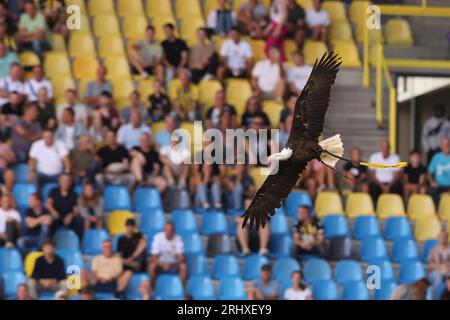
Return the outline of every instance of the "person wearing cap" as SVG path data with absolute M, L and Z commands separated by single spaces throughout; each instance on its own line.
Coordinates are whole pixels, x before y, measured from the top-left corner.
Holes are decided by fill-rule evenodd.
M 125 227 L 126 225 L 126 233 L 119 238 L 118 241 L 117 250 L 122 258 L 123 265 L 125 270 L 130 270 L 133 272 L 143 272 L 145 268 L 146 259 L 145 250 L 147 247 L 147 241 L 137 229 L 135 220 L 131 218 L 126 220 Z
M 272 278 L 272 268 L 270 264 L 266 264 L 261 267 L 260 275 L 260 279 L 256 280 L 252 286 L 248 288 L 247 293 L 250 300 L 277 300 L 280 287 L 280 285 L 278 281 Z

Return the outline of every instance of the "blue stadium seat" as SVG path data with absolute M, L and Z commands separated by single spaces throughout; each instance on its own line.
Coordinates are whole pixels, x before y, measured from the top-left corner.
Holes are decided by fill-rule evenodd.
M 113 251 L 117 251 L 118 241 L 118 240 L 123 234 L 124 233 L 119 233 L 112 237 L 112 243 Z M 148 248 L 151 248 L 151 241 L 148 240 Z
M 410 224 L 407 218 L 402 216 L 392 216 L 387 219 L 384 228 L 384 234 L 386 239 L 392 241 L 398 238 L 402 238 L 412 237 L 411 229 Z
M 245 210 L 241 209 L 227 209 L 227 214 L 233 217 L 235 217 L 240 216 L 244 214 Z
M 29 183 L 16 183 L 13 188 L 12 193 L 16 201 L 16 204 L 18 209 L 22 214 L 29 206 L 29 199 L 31 194 L 36 192 L 37 190 L 35 186 L 33 184 Z
M 69 229 L 63 228 L 61 228 L 56 232 L 54 236 L 54 240 L 56 244 L 56 248 L 59 249 L 80 249 L 80 244 L 78 236 L 75 232 Z
M 240 270 L 239 263 L 237 259 L 234 255 L 228 254 L 222 254 L 216 256 L 214 260 L 213 266 L 213 270 L 212 275 L 214 279 L 220 279 L 226 276 L 236 276 L 240 277 Z
M 203 275 L 197 275 L 189 278 L 187 285 L 187 293 L 195 300 L 214 300 L 216 299 L 214 290 L 214 286 L 212 280 L 209 276 Z
M 429 239 L 425 241 L 423 248 L 423 254 L 422 258 L 423 262 L 428 263 L 429 259 L 429 255 L 432 248 L 438 244 L 438 240 L 436 239 Z
M 185 253 L 186 255 L 202 253 L 204 252 L 203 247 L 202 241 L 200 235 L 197 233 L 183 233 L 185 234 L 181 234 L 183 240 Z
M 42 188 L 42 192 L 41 190 L 42 196 L 42 200 L 43 204 L 45 204 L 48 197 L 50 193 L 50 191 L 59 186 L 59 184 L 55 182 L 51 183 L 46 183 Z
M 117 185 L 110 185 L 105 188 L 104 195 L 104 211 L 108 212 L 116 210 L 130 210 L 132 209 L 130 196 L 128 190 L 125 186 Z
M 28 181 L 29 167 L 27 164 L 21 163 L 23 164 L 18 164 L 13 167 L 13 169 L 15 176 L 15 183 L 27 183 Z
M 321 280 L 328 280 L 332 278 L 331 270 L 329 265 L 327 261 L 322 259 L 311 259 L 306 262 L 303 269 L 303 273 L 304 279 L 307 283 L 312 284 L 316 281 Z
M 286 216 L 283 214 L 277 213 L 271 218 L 270 223 L 270 235 L 274 235 L 278 234 L 285 235 L 289 234 L 289 230 L 288 223 Z
M 142 232 L 154 232 L 152 233 L 158 232 L 162 230 L 166 221 L 165 222 L 165 217 L 163 212 L 162 209 L 154 208 L 152 209 L 147 209 L 141 213 L 140 223 L 139 227 Z
M 174 223 L 176 230 L 176 232 L 180 234 L 188 232 L 196 232 L 197 230 L 195 216 L 192 210 L 188 209 L 176 209 L 171 213 L 173 223 Z
M 244 266 L 243 279 L 246 280 L 255 280 L 259 279 L 260 275 L 260 271 L 262 266 L 268 264 L 269 260 L 264 256 L 262 256 L 258 254 L 253 254 L 246 256 L 244 260 Z
M 411 284 L 420 279 L 424 277 L 425 277 L 425 270 L 420 260 L 412 258 L 413 259 L 406 259 L 402 260 L 400 264 L 399 277 L 399 282 L 402 284 Z
M 166 274 L 162 274 L 157 278 L 156 282 L 155 291 L 156 297 L 162 300 L 182 300 L 184 297 L 184 292 L 182 282 L 178 276 Z
M 25 274 L 21 271 L 9 271 L 3 273 L 4 287 L 4 294 L 6 298 L 12 298 L 16 296 L 16 289 L 19 284 L 26 284 L 26 278 Z
M 13 248 L 0 248 L 0 275 L 2 272 L 11 271 L 22 271 L 23 267 L 22 258 L 20 253 L 17 249 Z
M 285 202 L 284 208 L 287 215 L 289 216 L 296 217 L 297 213 L 298 207 L 302 205 L 306 205 L 312 208 L 313 207 L 311 198 L 310 197 L 307 192 L 291 192 L 288 196 Z
M 102 242 L 110 238 L 107 231 L 103 229 L 89 229 L 84 233 L 82 241 L 83 251 L 84 254 L 93 255 L 99 255 L 101 252 L 101 248 Z
M 380 230 L 378 221 L 376 217 L 372 216 L 360 216 L 355 219 L 353 230 L 353 235 L 355 239 L 361 240 L 366 237 L 376 236 L 380 236 Z
M 345 259 L 347 260 L 342 260 L 337 263 L 335 271 L 335 277 L 338 284 L 342 285 L 349 281 L 362 281 L 363 278 L 361 269 L 359 265 L 356 261 Z
M 137 299 L 139 296 L 139 288 L 142 281 L 149 280 L 149 278 L 148 274 L 144 273 L 134 273 L 125 291 L 125 296 L 126 294 L 127 299 Z
M 202 235 L 208 235 L 216 233 L 226 234 L 227 232 L 227 222 L 226 217 L 223 212 L 211 211 L 210 213 L 209 211 L 204 214 L 203 213 L 203 218 L 200 232 L 201 232 Z
M 399 262 L 403 260 L 404 259 L 418 259 L 418 252 L 416 244 L 414 240 L 408 237 L 406 238 L 398 238 L 394 240 L 393 249 L 393 261 L 395 262 Z
M 296 259 L 290 258 L 283 258 L 276 261 L 273 267 L 273 274 L 275 278 L 276 279 L 281 283 L 282 287 L 289 287 L 291 283 L 291 276 L 292 272 L 300 270 L 300 266 Z
M 360 259 L 366 262 L 373 259 L 386 259 L 388 258 L 385 244 L 383 238 L 377 236 L 372 237 L 367 237 L 363 238 L 360 251 Z
M 209 275 L 207 258 L 202 254 L 191 254 L 186 256 L 186 262 L 189 276 L 200 275 Z
M 390 261 L 386 258 L 381 258 L 383 259 L 373 259 L 369 261 L 369 265 L 377 266 L 381 269 L 380 270 L 381 275 L 380 276 L 382 281 L 386 280 L 387 281 L 395 281 L 395 277 L 392 265 Z
M 347 220 L 344 216 L 340 215 L 328 215 L 324 217 L 324 226 L 325 238 L 329 238 L 337 236 L 348 236 L 349 232 Z
M 338 298 L 338 289 L 336 284 L 332 279 L 328 279 L 328 280 L 323 279 L 321 280 L 317 280 L 313 283 L 312 287 L 313 299 L 316 300 L 337 300 Z
M 244 284 L 241 278 L 237 276 L 229 276 L 221 279 L 219 290 L 219 300 L 246 300 L 247 296 L 245 290 Z
M 85 267 L 84 266 L 83 256 L 80 250 L 78 249 L 56 249 L 56 254 L 61 257 L 64 261 L 65 265 L 66 268 L 70 266 L 77 266 L 81 269 Z
M 80 185 L 76 185 L 73 189 L 74 191 L 77 195 L 81 195 L 81 194 L 83 190 L 83 185 L 79 184 Z
M 289 257 L 291 256 L 292 246 L 292 240 L 290 236 L 291 235 L 280 234 L 270 235 L 269 246 L 269 251 L 271 255 L 272 256 L 276 259 L 282 258 L 285 257 Z
M 349 281 L 344 284 L 343 289 L 343 297 L 341 297 L 345 300 L 367 300 L 369 299 L 369 295 L 367 287 L 365 282 L 361 281 Z
M 141 187 L 136 189 L 134 196 L 133 206 L 136 211 L 140 212 L 144 211 L 148 209 L 152 209 L 156 208 L 158 209 L 162 209 L 162 203 L 160 195 L 158 190 L 154 188 Z
M 388 300 L 393 292 L 397 288 L 397 284 L 395 280 L 382 280 L 380 284 L 380 288 L 374 290 L 374 299 L 377 300 Z

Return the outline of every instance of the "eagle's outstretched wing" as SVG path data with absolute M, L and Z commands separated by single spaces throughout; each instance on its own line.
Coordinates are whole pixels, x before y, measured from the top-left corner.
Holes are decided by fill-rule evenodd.
M 327 109 L 329 103 L 331 87 L 335 80 L 338 69 L 341 63 L 340 58 L 333 53 L 325 53 L 320 60 L 316 60 L 313 69 L 306 85 L 296 104 L 293 121 L 288 143 L 295 148 L 295 141 L 299 139 L 308 139 L 317 140 L 323 130 L 324 120 Z M 249 220 L 250 228 L 254 225 L 264 227 L 274 213 L 276 208 L 281 207 L 281 203 L 291 191 L 307 164 L 306 162 L 301 164 L 288 160 L 279 162 L 279 169 L 276 174 L 268 176 L 261 187 L 257 192 L 251 204 L 244 214 L 243 228 Z

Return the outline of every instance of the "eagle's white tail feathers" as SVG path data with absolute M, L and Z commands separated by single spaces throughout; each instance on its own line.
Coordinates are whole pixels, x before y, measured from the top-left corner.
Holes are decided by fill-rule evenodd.
M 340 137 L 340 133 L 331 137 L 320 142 L 319 143 L 320 146 L 325 150 L 340 157 L 342 157 L 344 153 L 343 143 Z M 328 154 L 323 152 L 320 157 L 323 162 L 328 165 L 334 168 L 336 164 L 339 159 L 336 158 Z

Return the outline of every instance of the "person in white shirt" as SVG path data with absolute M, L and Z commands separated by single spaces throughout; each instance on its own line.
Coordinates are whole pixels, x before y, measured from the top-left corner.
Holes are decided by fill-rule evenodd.
M 402 172 L 400 168 L 371 168 L 369 172 L 371 183 L 370 181 L 369 191 L 373 199 L 375 204 L 379 196 L 382 193 L 393 193 L 402 194 L 402 183 L 401 185 Z M 390 144 L 388 140 L 382 140 L 380 144 L 380 152 L 372 154 L 369 160 L 370 163 L 375 163 L 388 165 L 392 165 L 400 162 L 400 157 L 396 154 L 390 152 Z
M 9 93 L 15 91 L 20 94 L 20 101 L 23 102 L 25 95 L 25 88 L 24 84 L 21 79 L 22 78 L 23 70 L 19 63 L 13 63 L 10 67 L 9 72 L 9 76 L 0 80 L 0 107 L 7 103 L 8 103 Z
M 328 42 L 328 30 L 331 23 L 330 18 L 328 12 L 321 8 L 321 0 L 313 0 L 313 8 L 306 12 L 306 23 L 311 32 L 311 39 L 317 41 Z
M 61 141 L 65 144 L 66 148 L 70 151 L 77 145 L 79 140 L 81 136 L 87 134 L 87 131 L 84 125 L 80 122 L 75 122 L 75 112 L 72 108 L 68 108 L 64 110 L 62 117 L 61 122 L 58 127 L 55 134 L 56 140 Z
M 286 70 L 286 76 L 289 89 L 297 95 L 300 95 L 307 82 L 312 70 L 312 66 L 305 64 L 304 60 L 304 56 L 302 52 L 298 51 L 294 51 L 292 54 L 292 58 L 294 65 Z
M 79 102 L 77 98 L 77 94 L 76 90 L 72 89 L 67 89 L 65 95 L 65 100 L 66 102 L 62 104 L 57 107 L 57 117 L 58 121 L 61 121 L 63 112 L 66 108 L 70 108 L 74 110 L 75 114 L 75 122 L 81 122 L 86 128 L 88 125 L 88 119 L 90 115 L 90 109 L 84 104 Z
M 299 271 L 294 271 L 291 276 L 292 285 L 293 286 L 285 290 L 284 295 L 284 300 L 312 300 L 312 293 L 310 288 L 303 283 L 302 284 L 302 279 L 301 272 Z
M 32 78 L 25 83 L 25 92 L 28 98 L 28 102 L 34 102 L 38 100 L 38 93 L 41 88 L 46 88 L 47 94 L 47 98 L 50 99 L 53 97 L 53 91 L 51 82 L 44 76 L 44 71 L 42 65 L 37 65 L 33 67 Z
M 226 35 L 229 31 L 232 26 L 236 25 L 236 17 L 235 12 L 229 9 L 227 5 L 228 0 L 217 0 L 218 4 L 217 5 L 217 10 L 211 10 L 207 18 L 206 24 L 208 28 L 214 30 L 215 34 L 220 35 Z
M 222 80 L 227 77 L 247 77 L 250 73 L 252 64 L 253 52 L 250 44 L 246 41 L 241 39 L 240 33 L 238 27 L 231 27 L 229 33 L 229 38 L 225 40 L 220 49 L 221 67 L 218 68 L 217 74 L 219 79 Z
M 253 69 L 251 83 L 255 94 L 263 99 L 268 99 L 275 100 L 282 102 L 285 89 L 284 71 L 281 63 L 279 50 L 275 47 L 271 47 L 269 50 L 269 59 L 265 59 L 258 62 Z
M 178 179 L 178 187 L 181 189 L 185 188 L 186 184 L 186 180 L 189 172 L 191 156 L 189 147 L 183 142 L 184 135 L 182 135 L 177 132 L 171 134 L 171 144 L 161 147 L 160 152 L 161 161 L 164 165 L 163 172 L 164 177 L 166 178 L 170 186 L 174 186 Z
M 12 207 L 11 196 L 5 193 L 1 196 L 0 205 L 0 247 L 4 246 L 9 247 L 14 247 L 17 240 L 19 236 L 21 228 L 21 217 L 19 213 Z
M 70 166 L 68 154 L 68 150 L 63 142 L 55 139 L 52 131 L 46 130 L 43 134 L 42 139 L 35 141 L 32 145 L 29 154 L 29 181 L 37 180 L 38 187 L 42 187 L 45 183 L 58 182 L 59 176 L 63 173 L 69 170 Z
M 140 112 L 133 110 L 130 117 L 130 123 L 124 124 L 120 127 L 118 131 L 117 138 L 118 143 L 124 145 L 129 151 L 134 147 L 139 146 L 139 142 L 140 138 L 143 133 L 151 134 L 151 130 L 146 124 L 142 124 Z
M 168 222 L 164 225 L 164 229 L 153 237 L 151 248 L 151 261 L 149 267 L 149 271 L 152 282 L 154 284 L 158 274 L 163 273 L 177 273 L 183 282 L 186 282 L 187 273 L 187 269 L 184 258 L 184 244 L 181 236 L 177 235 L 174 224 L 172 222 Z

